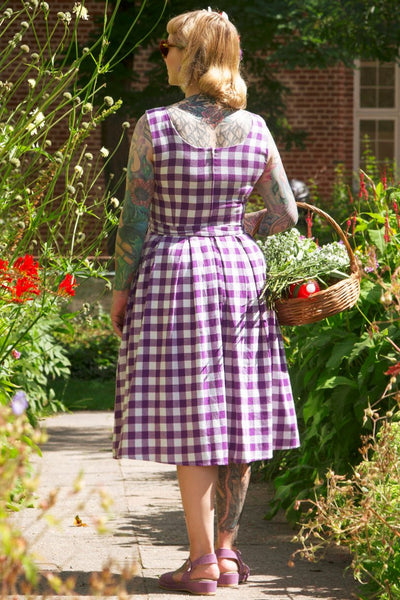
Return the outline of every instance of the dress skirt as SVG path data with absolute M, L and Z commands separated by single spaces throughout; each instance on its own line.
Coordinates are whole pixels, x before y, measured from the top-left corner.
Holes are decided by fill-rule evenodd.
M 272 457 L 274 450 L 291 448 L 299 446 L 296 417 L 282 340 L 276 316 L 258 298 L 264 284 L 266 265 L 257 243 L 244 232 L 233 235 L 165 236 L 150 234 L 146 241 L 140 269 L 131 289 L 119 360 L 115 411 L 114 458 L 124 457 L 183 465 L 224 465 L 230 463 L 247 463 Z

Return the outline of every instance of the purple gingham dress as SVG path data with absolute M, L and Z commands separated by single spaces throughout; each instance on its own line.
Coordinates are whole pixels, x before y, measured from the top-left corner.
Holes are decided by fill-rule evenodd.
M 225 148 L 198 148 L 187 143 L 176 131 L 165 108 L 147 111 L 154 150 L 155 188 L 148 231 L 139 268 L 130 292 L 118 367 L 113 454 L 115 458 L 124 457 L 183 465 L 224 465 L 230 462 L 247 463 L 271 457 L 274 450 L 292 448 L 299 444 L 295 412 L 282 341 L 275 314 L 257 299 L 264 283 L 266 266 L 263 254 L 253 239 L 244 232 L 242 223 L 246 199 L 264 170 L 271 138 L 264 121 L 254 114 L 252 129 L 243 143 Z

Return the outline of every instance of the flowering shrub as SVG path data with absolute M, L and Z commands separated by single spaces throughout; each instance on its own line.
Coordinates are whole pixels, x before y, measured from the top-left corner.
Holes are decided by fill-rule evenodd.
M 366 278 L 371 286 L 380 291 L 380 302 L 387 310 L 392 319 L 399 315 L 400 309 L 400 220 L 399 212 L 400 198 L 399 186 L 388 186 L 385 176 L 377 185 L 365 174 L 361 171 L 360 182 L 360 210 L 354 210 L 355 224 L 353 228 L 353 235 L 357 250 Z
M 355 579 L 361 583 L 359 599 L 378 598 L 382 600 L 390 600 L 400 597 L 400 534 L 399 530 L 400 516 L 400 433 L 399 412 L 383 418 L 383 425 L 378 431 L 377 424 L 382 419 L 375 411 L 369 410 L 374 426 L 372 434 L 364 440 L 361 451 L 362 460 L 349 477 L 338 475 L 331 471 L 327 473 L 327 497 L 320 497 L 311 503 L 315 510 L 313 517 L 305 522 L 296 538 L 301 544 L 300 555 L 312 561 L 318 560 L 326 547 L 333 543 L 347 547 L 352 553 L 352 567 Z
M 18 578 L 22 573 L 33 585 L 37 578 L 37 571 L 33 559 L 26 552 L 27 544 L 19 532 L 15 531 L 7 520 L 8 511 L 19 507 L 23 504 L 32 504 L 35 487 L 34 481 L 30 478 L 29 465 L 29 460 L 33 452 L 39 451 L 37 444 L 44 442 L 44 435 L 34 430 L 24 414 L 27 404 L 25 393 L 19 390 L 12 399 L 10 406 L 0 406 L 0 536 L 1 596 L 5 597 L 12 589 L 15 593 L 15 585 Z
M 137 19 L 128 25 L 116 53 L 108 51 L 108 40 L 120 3 L 100 9 L 103 28 L 101 36 L 88 42 L 89 29 L 82 28 L 92 17 L 82 2 L 71 2 L 70 10 L 56 12 L 58 8 L 37 0 L 5 1 L 0 7 L 0 555 L 2 596 L 17 593 L 16 580 L 23 575 L 27 586 L 21 593 L 30 594 L 37 581 L 35 563 L 29 555 L 26 542 L 7 520 L 8 511 L 33 500 L 33 483 L 29 478 L 29 458 L 44 438 L 32 427 L 36 417 L 59 406 L 48 389 L 51 378 L 69 373 L 69 361 L 63 348 L 55 342 L 55 335 L 65 328 L 66 315 L 60 316 L 60 308 L 75 294 L 76 278 L 105 277 L 100 258 L 104 240 L 118 221 L 118 202 L 114 196 L 114 188 L 120 184 L 111 177 L 105 182 L 104 172 L 118 145 L 126 134 L 129 122 L 123 123 L 116 147 L 88 151 L 88 142 L 104 121 L 122 106 L 104 91 L 104 77 L 125 57 L 119 54 L 123 43 L 125 52 Z M 48 581 L 57 592 L 71 593 L 55 575 Z M 84 61 L 90 64 L 90 76 L 83 81 L 80 75 Z M 55 499 L 51 499 L 43 507 L 43 515 Z M 142 31 L 138 39 L 143 40 L 147 33 Z
M 75 579 L 72 575 L 63 580 L 60 574 L 50 572 L 40 573 L 31 548 L 34 544 L 35 536 L 41 536 L 45 527 L 55 521 L 51 511 L 57 501 L 59 490 L 53 489 L 43 498 L 37 498 L 37 478 L 32 476 L 30 462 L 32 455 L 40 452 L 39 446 L 45 441 L 45 434 L 34 429 L 29 422 L 23 409 L 27 405 L 23 392 L 16 392 L 10 407 L 0 405 L 0 566 L 1 573 L 0 586 L 0 598 L 23 596 L 32 597 L 39 593 L 45 597 L 51 597 L 55 595 L 74 596 Z M 78 513 L 89 504 L 92 515 L 91 524 L 99 535 L 106 532 L 113 503 L 112 498 L 102 489 L 91 488 L 85 492 L 83 476 L 81 472 L 71 485 L 68 495 L 76 497 L 75 519 L 71 518 L 71 526 L 85 527 L 86 523 L 81 520 Z M 116 565 L 110 564 L 105 565 L 101 573 L 94 573 L 90 581 L 89 594 L 100 596 L 114 595 L 119 598 L 127 598 L 127 585 L 136 572 L 136 564 Z M 22 506 L 33 506 L 37 509 L 33 518 L 42 525 L 36 534 L 31 532 L 28 542 L 13 526 L 8 516 L 10 511 L 19 510 Z M 119 567 L 122 573 L 118 576 L 114 573 Z M 95 515 L 92 511 L 97 506 Z
M 33 256 L 28 255 L 16 259 L 13 265 L 9 265 L 7 260 L 0 260 L 0 298 L 2 302 L 20 304 L 34 299 L 32 295 L 38 296 L 42 293 L 47 292 L 52 293 L 52 290 L 46 289 L 41 280 L 39 268 L 39 263 L 35 261 Z M 75 296 L 76 281 L 73 275 L 67 274 L 59 284 L 56 294 L 70 296 Z
M 117 111 L 121 103 L 103 92 L 99 79 L 121 59 L 117 54 L 105 56 L 107 48 L 105 42 L 112 26 L 113 12 L 103 14 L 103 36 L 101 40 L 94 40 L 84 49 L 81 28 L 90 17 L 87 8 L 79 2 L 72 3 L 70 11 L 56 12 L 47 2 L 28 1 L 19 3 L 5 1 L 0 10 L 0 402 L 9 403 L 17 385 L 23 389 L 29 400 L 29 414 L 40 413 L 45 403 L 47 379 L 55 372 L 69 368 L 63 349 L 51 348 L 52 337 L 49 321 L 53 320 L 54 329 L 60 326 L 59 307 L 75 294 L 76 277 L 103 276 L 102 265 L 97 260 L 108 232 L 117 222 L 118 216 L 112 203 L 113 189 L 104 183 L 104 170 L 115 149 L 102 148 L 96 153 L 87 151 L 87 141 L 105 119 Z M 93 60 L 90 77 L 81 85 L 79 75 L 82 64 L 100 43 L 101 49 Z M 130 124 L 125 123 L 120 134 L 120 142 Z M 46 349 L 47 363 L 37 336 Z M 126 36 L 133 30 L 133 23 Z
M 298 451 L 283 454 L 268 466 L 260 466 L 267 477 L 273 473 L 276 493 L 269 511 L 270 517 L 280 508 L 285 508 L 288 519 L 296 523 L 300 516 L 296 501 L 325 495 L 325 474 L 328 468 L 340 476 L 347 476 L 360 459 L 359 449 L 361 436 L 368 434 L 369 423 L 364 421 L 365 409 L 378 403 L 384 412 L 391 411 L 399 395 L 400 301 L 399 273 L 400 237 L 396 209 L 400 199 L 399 185 L 385 185 L 382 181 L 376 184 L 364 174 L 361 178 L 362 197 L 347 203 L 352 215 L 344 224 L 359 260 L 362 274 L 360 299 L 354 308 L 314 324 L 284 330 L 287 356 L 301 433 L 301 447 Z M 316 231 L 317 221 L 313 222 L 313 234 L 321 238 L 320 231 Z
M 0 337 L 0 401 L 7 402 L 16 385 L 30 391 L 28 395 L 30 401 L 29 414 L 33 422 L 36 414 L 40 414 L 46 405 L 56 410 L 59 405 L 49 402 L 47 386 L 47 376 L 60 370 L 56 366 L 58 361 L 62 370 L 69 366 L 62 354 L 57 358 L 57 348 L 52 346 L 54 339 L 48 329 L 49 319 L 54 333 L 58 318 L 58 301 L 62 298 L 67 298 L 75 294 L 76 281 L 72 275 L 61 276 L 48 269 L 42 269 L 32 255 L 27 255 L 19 257 L 11 264 L 6 260 L 0 260 Z M 27 398 L 25 391 L 19 392 Z M 11 402 L 15 402 L 16 395 Z

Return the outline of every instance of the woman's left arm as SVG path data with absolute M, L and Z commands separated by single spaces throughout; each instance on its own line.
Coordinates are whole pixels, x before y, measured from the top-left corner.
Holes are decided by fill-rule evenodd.
M 261 221 L 257 231 L 264 236 L 271 235 L 283 231 L 292 227 L 297 223 L 298 217 L 297 205 L 278 151 L 274 141 L 271 136 L 269 144 L 268 158 L 263 173 L 255 185 L 250 196 L 263 200 L 265 209 L 254 213 L 248 213 L 245 217 L 245 222 L 247 215 L 249 222 Z

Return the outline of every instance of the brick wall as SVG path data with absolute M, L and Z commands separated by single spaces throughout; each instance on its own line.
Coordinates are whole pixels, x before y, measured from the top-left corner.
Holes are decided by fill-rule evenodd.
M 96 14 L 102 14 L 102 5 L 95 0 L 87 0 L 84 4 L 88 11 L 89 15 L 89 20 L 79 20 L 78 36 L 79 42 L 83 44 L 88 38 L 93 27 L 93 19 Z M 57 23 L 57 12 L 72 12 L 74 4 L 74 0 L 49 0 L 48 28 L 51 32 Z M 52 145 L 57 148 L 62 145 L 68 134 L 68 122 L 60 124 L 58 129 L 52 131 Z M 93 131 L 88 139 L 88 150 L 98 152 L 102 145 L 101 140 L 101 127 Z M 32 31 L 28 30 L 22 41 L 30 46 L 31 52 L 37 51 L 35 39 Z M 36 33 L 42 47 L 43 47 L 46 40 L 46 30 L 38 27 Z M 60 25 L 57 29 L 57 33 L 53 38 L 53 48 L 58 44 L 63 30 Z M 21 1 L 13 0 L 8 5 L 19 9 L 21 5 Z M 74 14 L 70 27 L 72 28 L 75 18 Z
M 57 12 L 68 12 L 72 13 L 72 19 L 68 29 L 73 29 L 76 16 L 71 12 L 74 6 L 74 0 L 48 0 L 49 8 L 47 21 L 49 32 L 53 32 L 51 46 L 52 50 L 58 47 L 64 31 L 61 21 L 57 26 L 58 19 Z M 31 25 L 24 34 L 21 43 L 29 46 L 29 53 L 24 55 L 28 63 L 31 53 L 38 53 L 42 50 L 44 54 L 48 55 L 45 49 L 47 38 L 43 17 L 34 20 L 35 32 Z M 102 5 L 95 0 L 86 0 L 85 5 L 89 13 L 89 20 L 79 20 L 78 35 L 79 43 L 84 45 L 89 36 L 92 29 L 95 14 L 102 14 Z M 50 138 L 52 152 L 61 147 L 68 137 L 68 119 L 63 119 L 56 127 L 52 128 Z M 101 127 L 96 127 L 86 140 L 87 150 L 92 152 L 96 158 L 102 145 L 102 136 Z M 19 65 L 13 64 L 8 68 L 2 68 L 1 79 L 6 80 L 16 81 L 25 68 L 23 59 Z M 28 18 L 23 16 L 14 23 L 0 40 L 0 53 L 6 42 L 11 39 L 12 35 L 21 29 L 20 22 L 24 20 L 28 22 Z M 86 238 L 90 239 L 96 236 L 97 221 L 91 217 L 85 229 Z M 10 103 L 11 105 L 16 106 L 26 97 L 27 84 L 20 87 Z M 22 10 L 22 2 L 18 0 L 11 0 L 6 5 L 16 11 Z M 104 188 L 104 177 L 99 180 L 99 187 L 92 192 L 100 197 Z M 59 179 L 56 189 L 57 194 L 64 183 Z M 34 78 L 34 71 L 24 78 Z M 105 243 L 103 252 L 107 254 Z
M 313 70 L 301 69 L 283 72 L 278 77 L 292 91 L 287 100 L 287 118 L 290 125 L 296 130 L 304 130 L 308 133 L 304 150 L 294 149 L 288 151 L 280 150 L 289 178 L 295 177 L 307 182 L 312 180 L 316 182 L 321 199 L 325 202 L 329 202 L 336 166 L 342 162 L 350 173 L 353 163 L 353 71 L 339 66 L 323 70 Z
M 324 70 L 315 70 L 299 69 L 281 72 L 278 77 L 292 92 L 287 98 L 287 120 L 294 130 L 305 130 L 308 134 L 305 144 L 305 149 L 280 150 L 289 178 L 296 178 L 309 182 L 313 180 L 317 185 L 321 200 L 328 204 L 334 180 L 335 168 L 338 163 L 343 163 L 350 173 L 352 168 L 353 128 L 353 72 L 343 67 L 337 67 Z M 89 35 L 95 14 L 102 12 L 102 5 L 96 0 L 86 0 L 85 4 L 90 16 L 89 21 L 81 21 L 79 30 L 82 40 Z M 71 11 L 74 4 L 73 0 L 50 0 L 49 26 L 50 30 L 56 21 L 58 11 Z M 88 141 L 88 150 L 97 153 L 102 145 L 101 128 L 98 127 Z M 147 53 L 143 52 L 135 55 L 135 69 L 138 73 L 145 68 Z M 57 147 L 65 139 L 66 131 L 65 127 L 60 127 L 52 142 Z M 34 52 L 34 39 L 28 33 L 23 42 L 30 44 Z M 16 8 L 20 6 L 20 1 L 13 0 L 8 5 Z M 138 84 L 138 92 L 145 82 L 143 78 Z M 40 34 L 41 39 L 46 38 L 44 29 Z M 127 132 L 131 135 L 132 129 Z

